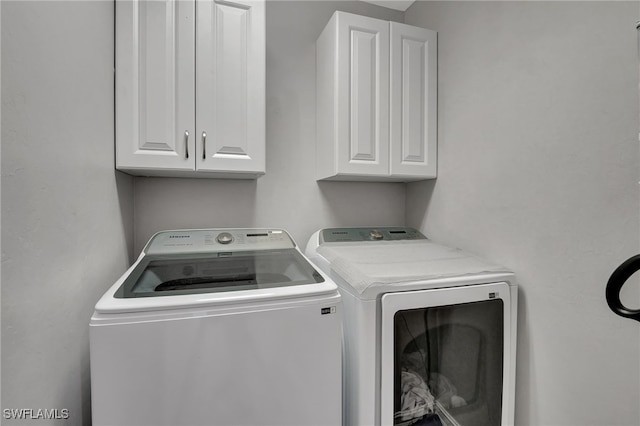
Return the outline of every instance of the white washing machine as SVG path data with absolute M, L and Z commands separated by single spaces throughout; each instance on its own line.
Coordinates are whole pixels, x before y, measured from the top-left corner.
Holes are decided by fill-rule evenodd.
M 342 304 L 335 283 L 308 262 L 285 231 L 270 229 L 210 229 L 160 232 L 151 239 L 136 262 L 100 299 L 90 322 L 90 344 L 93 426 L 262 425 L 340 425 L 342 417 Z
M 320 230 L 311 237 L 306 249 L 307 257 L 337 283 L 343 296 L 345 337 L 345 423 L 350 426 L 389 425 L 456 425 L 469 426 L 514 424 L 514 412 L 517 292 L 514 273 L 459 250 L 435 244 L 414 229 L 401 227 L 382 228 L 337 228 Z

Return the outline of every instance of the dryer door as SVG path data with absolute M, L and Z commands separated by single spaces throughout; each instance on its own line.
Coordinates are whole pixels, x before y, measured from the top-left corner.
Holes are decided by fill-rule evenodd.
M 487 284 L 386 294 L 382 296 L 381 355 L 381 425 L 438 424 L 436 415 L 443 425 L 504 425 L 512 423 L 512 381 L 514 357 L 515 333 L 512 322 L 512 296 L 508 283 Z

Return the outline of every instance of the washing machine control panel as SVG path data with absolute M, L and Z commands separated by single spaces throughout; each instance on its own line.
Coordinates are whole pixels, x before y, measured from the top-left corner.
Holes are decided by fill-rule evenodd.
M 280 229 L 201 229 L 197 230 L 180 230 L 159 232 L 153 237 L 144 249 L 145 254 L 197 253 L 205 253 L 210 252 L 214 253 L 236 251 L 259 250 L 270 250 L 294 248 L 295 244 L 287 232 Z
M 333 228 L 323 229 L 320 233 L 320 243 L 331 242 L 350 242 L 373 241 L 387 241 L 410 240 L 426 239 L 426 237 L 418 231 L 412 228 L 404 227 L 378 227 L 372 228 L 358 227 L 356 228 Z

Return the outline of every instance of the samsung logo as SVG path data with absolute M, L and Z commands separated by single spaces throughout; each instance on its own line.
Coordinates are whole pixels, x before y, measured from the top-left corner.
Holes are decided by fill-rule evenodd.
M 181 238 L 179 239 L 186 238 L 190 238 L 190 236 L 188 235 L 170 235 L 169 238 L 172 239 Z

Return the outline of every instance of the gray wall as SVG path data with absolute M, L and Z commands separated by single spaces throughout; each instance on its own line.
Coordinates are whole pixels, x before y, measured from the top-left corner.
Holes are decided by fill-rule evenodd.
M 150 237 L 159 230 L 189 227 L 282 227 L 290 232 L 299 245 L 304 247 L 312 232 L 322 227 L 334 226 L 388 224 L 401 226 L 405 219 L 405 186 L 397 183 L 356 183 L 336 182 L 316 183 L 315 178 L 315 41 L 333 13 L 336 9 L 389 20 L 402 21 L 404 13 L 360 2 L 342 1 L 335 2 L 323 1 L 271 1 L 267 1 L 266 145 L 266 175 L 254 181 L 180 179 L 158 178 L 137 178 L 135 182 L 135 252 L 139 251 Z
M 2 424 L 90 424 L 90 400 L 88 324 L 95 302 L 129 264 L 132 247 L 132 178 L 114 172 L 113 123 L 113 1 L 69 2 L 14 2 L 2 1 L 2 79 L 2 281 L 1 297 L 2 327 L 2 408 L 69 409 L 70 421 L 13 421 L 1 419 Z
M 638 18 L 638 2 L 419 2 L 406 11 L 406 22 L 439 31 L 439 174 L 436 182 L 411 184 L 407 191 L 407 221 L 436 240 L 467 249 L 514 269 L 521 283 L 518 349 L 516 424 L 524 425 L 640 425 L 640 360 L 638 324 L 610 314 L 604 299 L 604 286 L 613 269 L 629 256 L 639 253 L 638 160 L 638 68 L 635 22 Z M 630 304 L 638 307 L 638 300 L 629 299 Z

